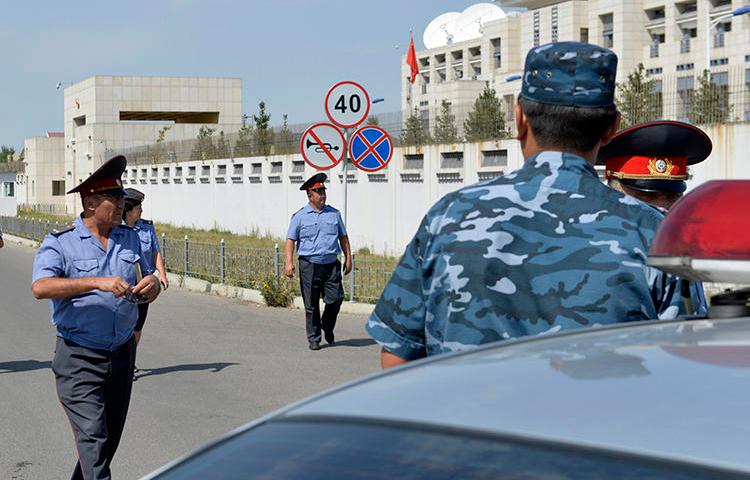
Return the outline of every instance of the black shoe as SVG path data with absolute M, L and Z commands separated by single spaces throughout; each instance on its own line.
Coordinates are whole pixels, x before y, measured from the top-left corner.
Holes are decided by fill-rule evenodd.
M 315 350 L 320 350 L 321 347 L 319 342 L 310 342 L 309 345 L 309 349 L 312 350 L 317 351 Z
M 325 335 L 325 340 L 327 344 L 332 346 L 335 345 L 335 337 L 333 333 L 331 333 Z

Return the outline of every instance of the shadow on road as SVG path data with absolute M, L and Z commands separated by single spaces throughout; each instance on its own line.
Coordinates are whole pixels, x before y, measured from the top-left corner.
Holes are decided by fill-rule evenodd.
M 25 360 L 17 360 L 19 361 L 0 362 L 0 374 L 16 372 L 22 372 L 34 370 L 47 369 L 51 368 L 51 361 Z
M 358 338 L 356 339 L 350 339 L 338 341 L 337 339 L 335 346 L 340 346 L 361 347 L 373 345 L 377 342 L 369 338 Z
M 189 364 L 176 365 L 167 367 L 163 367 L 151 369 L 143 369 L 138 375 L 139 379 L 144 377 L 167 374 L 172 372 L 197 371 L 209 370 L 213 373 L 219 372 L 228 366 L 237 365 L 240 363 L 232 362 L 217 362 L 213 363 Z

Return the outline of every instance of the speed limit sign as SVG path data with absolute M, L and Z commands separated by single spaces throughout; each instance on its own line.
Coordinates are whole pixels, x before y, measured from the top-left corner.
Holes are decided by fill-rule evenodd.
M 325 99 L 325 110 L 330 120 L 336 125 L 342 128 L 350 128 L 358 125 L 366 119 L 369 113 L 370 107 L 370 99 L 368 94 L 363 87 L 356 83 L 351 81 L 342 81 L 330 88 Z

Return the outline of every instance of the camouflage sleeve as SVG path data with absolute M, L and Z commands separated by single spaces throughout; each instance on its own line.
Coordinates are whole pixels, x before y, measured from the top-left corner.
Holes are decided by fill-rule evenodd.
M 406 248 L 405 252 L 383 292 L 366 326 L 367 333 L 385 349 L 403 359 L 411 360 L 426 357 L 425 340 L 425 305 L 422 286 L 422 267 L 424 244 L 426 233 L 424 219 L 418 232 Z

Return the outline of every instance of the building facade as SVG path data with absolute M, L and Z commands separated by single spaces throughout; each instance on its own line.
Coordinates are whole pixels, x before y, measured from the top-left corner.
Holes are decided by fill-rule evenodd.
M 50 213 L 66 213 L 65 157 L 64 136 L 62 132 L 48 132 L 46 136 L 38 136 L 24 139 L 24 157 L 25 169 L 17 184 L 18 201 L 19 205 Z
M 750 14 L 731 15 L 746 4 L 744 0 L 504 0 L 501 5 L 509 9 L 505 17 L 481 25 L 481 37 L 417 52 L 419 74 L 413 86 L 409 81 L 409 66 L 402 62 L 402 108 L 406 111 L 416 111 L 432 128 L 443 99 L 451 103 L 460 126 L 474 99 L 488 83 L 502 100 L 507 119 L 511 121 L 515 97 L 520 91 L 519 77 L 522 73 L 526 53 L 535 46 L 558 41 L 580 41 L 598 44 L 612 49 L 619 55 L 618 80 L 622 81 L 642 63 L 649 79 L 654 79 L 654 92 L 661 100 L 660 117 L 687 120 L 687 100 L 696 87 L 704 69 L 710 69 L 710 81 L 719 86 L 730 86 L 738 94 L 729 101 L 734 107 L 729 121 L 750 121 Z M 528 9 L 521 12 L 511 9 Z
M 195 138 L 204 126 L 229 133 L 240 129 L 242 121 L 242 84 L 240 78 L 194 77 L 95 76 L 64 88 L 64 175 L 66 191 L 81 182 L 109 157 L 126 148 L 151 144 L 161 141 Z M 75 199 L 70 198 L 66 200 L 68 213 L 77 213 L 79 206 Z

